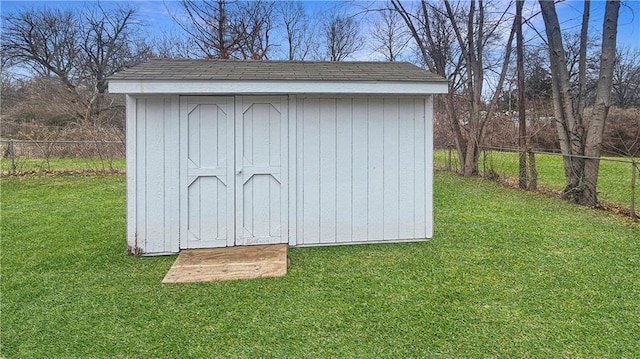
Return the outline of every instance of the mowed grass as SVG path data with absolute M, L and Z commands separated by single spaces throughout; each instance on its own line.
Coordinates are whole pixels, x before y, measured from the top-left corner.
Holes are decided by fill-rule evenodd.
M 600 161 L 598 184 L 598 200 L 619 205 L 629 208 L 631 204 L 632 163 L 615 162 L 610 159 L 632 161 L 628 158 L 605 158 Z M 566 185 L 564 174 L 563 160 L 562 156 L 543 154 L 535 154 L 538 177 L 538 186 L 560 191 L 564 189 Z M 480 172 L 492 170 L 504 177 L 517 179 L 519 171 L 518 153 L 510 152 L 491 151 L 487 152 L 486 161 L 481 153 L 479 165 Z M 434 155 L 434 161 L 439 167 L 444 167 L 447 162 L 448 150 L 435 150 Z M 640 172 L 636 170 L 635 204 L 636 210 L 640 208 Z M 452 162 L 457 164 L 457 156 L 454 151 L 452 155 Z M 635 160 L 640 163 L 640 158 Z
M 504 188 L 495 183 L 475 178 L 465 179 L 449 173 L 435 173 L 435 236 L 430 242 L 290 249 L 291 266 L 286 277 L 227 282 L 164 285 L 160 282 L 176 257 L 135 258 L 125 254 L 125 204 L 124 175 L 2 178 L 1 271 L 2 310 L 0 356 L 11 358 L 426 358 L 640 358 L 640 226 L 622 217 L 578 206 L 546 196 Z

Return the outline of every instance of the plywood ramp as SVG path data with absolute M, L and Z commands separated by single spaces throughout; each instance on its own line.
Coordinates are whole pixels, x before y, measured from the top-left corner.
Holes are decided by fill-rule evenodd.
M 287 244 L 268 245 L 243 246 L 219 248 L 182 250 L 172 267 L 163 279 L 163 283 L 198 282 L 216 281 L 284 276 L 287 271 Z

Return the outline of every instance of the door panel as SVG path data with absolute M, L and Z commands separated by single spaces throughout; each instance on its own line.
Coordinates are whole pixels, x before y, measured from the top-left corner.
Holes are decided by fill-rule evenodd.
M 287 167 L 287 115 L 288 105 L 286 97 L 193 97 L 181 97 L 180 112 L 182 152 L 181 172 L 181 248 L 200 248 L 255 244 L 286 243 L 288 239 L 287 203 L 288 189 L 286 181 Z
M 182 217 L 182 235 L 181 248 L 223 247 L 234 243 L 233 224 L 234 191 L 233 174 L 233 125 L 234 115 L 233 98 L 229 97 L 212 98 L 194 97 L 182 97 L 181 102 L 181 120 L 182 134 L 181 139 L 186 145 L 186 152 L 183 157 L 183 183 L 181 187 Z
M 287 190 L 286 176 L 287 146 L 286 138 L 288 110 L 286 97 L 238 97 L 236 104 L 236 212 L 236 243 L 241 245 L 252 244 L 286 243 L 288 239 L 286 213 L 288 188 Z

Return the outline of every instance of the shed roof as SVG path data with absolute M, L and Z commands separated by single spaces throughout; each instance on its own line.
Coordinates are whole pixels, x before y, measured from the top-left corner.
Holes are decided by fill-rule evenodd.
M 198 59 L 154 59 L 122 71 L 112 76 L 111 79 L 162 80 L 259 80 L 338 81 L 400 81 L 421 82 L 446 81 L 445 79 L 407 62 L 316 62 L 294 61 L 209 60 Z
M 326 62 L 227 60 L 187 59 L 154 59 L 124 70 L 110 77 L 110 91 L 116 93 L 276 93 L 345 93 L 349 92 L 362 93 L 439 93 L 446 92 L 446 79 L 406 62 Z M 401 88 L 390 88 L 391 83 L 399 84 Z M 246 84 L 246 88 L 238 84 Z

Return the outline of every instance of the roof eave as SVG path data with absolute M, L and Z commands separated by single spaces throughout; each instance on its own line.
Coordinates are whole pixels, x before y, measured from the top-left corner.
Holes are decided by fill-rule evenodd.
M 447 93 L 448 87 L 446 80 L 436 81 L 312 81 L 227 81 L 201 80 L 146 80 L 124 79 L 110 79 L 109 84 L 109 93 L 138 94 L 206 94 L 210 95 L 223 94 L 325 94 L 329 93 L 334 94 L 436 94 Z

